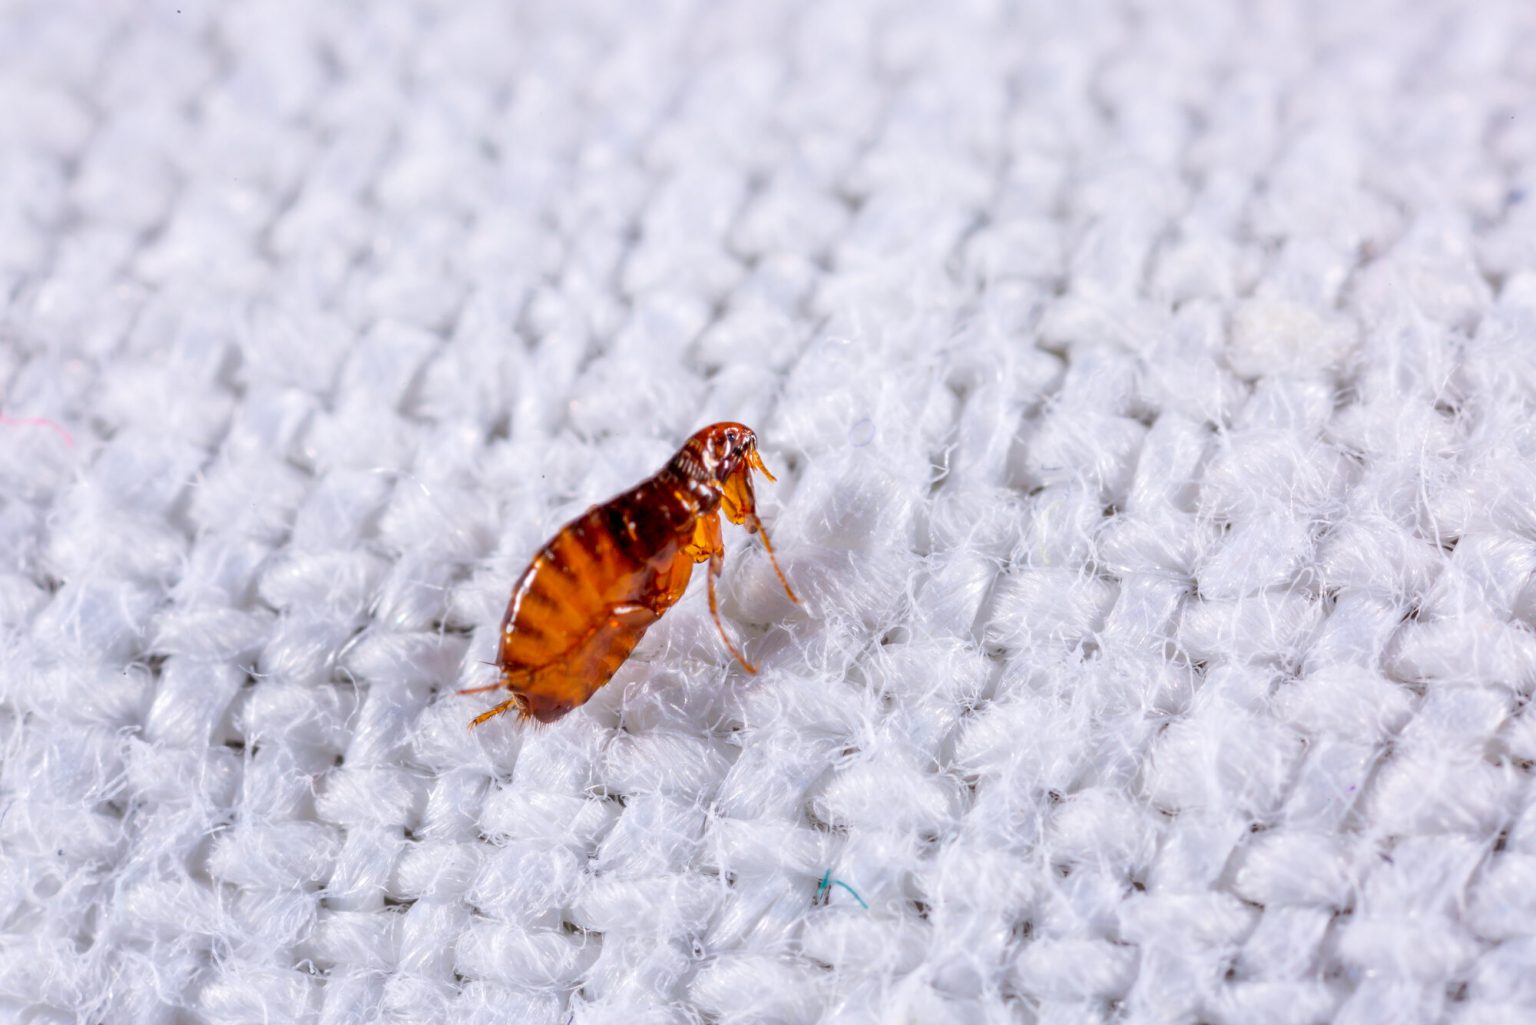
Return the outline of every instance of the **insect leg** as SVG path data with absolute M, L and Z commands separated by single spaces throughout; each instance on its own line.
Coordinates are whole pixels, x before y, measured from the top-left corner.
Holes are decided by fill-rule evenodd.
M 525 671 L 518 671 L 514 672 L 504 671 L 501 677 L 497 682 L 491 684 L 458 690 L 457 695 L 469 695 L 488 692 L 509 687 L 511 682 L 520 679 L 526 679 L 529 674 Z
M 798 604 L 799 600 L 778 563 L 771 541 L 756 511 L 755 493 L 749 470 L 755 470 L 762 473 L 770 480 L 774 479 L 754 448 L 748 459 L 747 464 L 725 482 L 723 487 L 721 508 L 731 522 L 744 525 L 749 532 L 760 535 L 775 572 L 791 601 Z
M 467 727 L 471 730 L 487 721 L 500 715 L 515 707 L 521 711 L 521 700 L 518 696 L 514 696 L 474 718 Z
M 748 673 L 755 674 L 757 669 L 744 658 L 726 632 L 719 614 L 716 590 L 716 581 L 723 566 L 724 548 L 718 514 L 709 514 L 701 518 L 701 528 L 708 542 L 709 560 L 707 590 L 711 615 L 724 644 L 730 652 Z
M 775 553 L 767 532 L 754 510 L 748 517 L 748 522 L 760 536 L 775 572 L 791 601 L 799 605 L 799 600 L 789 583 L 776 558 Z

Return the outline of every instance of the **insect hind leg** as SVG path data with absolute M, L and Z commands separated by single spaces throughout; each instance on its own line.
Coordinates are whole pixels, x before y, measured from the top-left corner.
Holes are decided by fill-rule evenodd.
M 526 713 L 520 696 L 514 696 L 475 717 L 469 724 L 468 729 L 472 730 L 487 721 L 503 714 L 514 707 L 518 709 L 520 716 L 526 717 Z
M 514 682 L 519 682 L 526 679 L 531 675 L 528 671 L 520 669 L 513 670 L 504 668 L 497 662 L 485 662 L 481 660 L 483 664 L 501 669 L 500 677 L 496 682 L 482 686 L 460 689 L 455 692 L 459 695 L 469 695 L 485 693 L 504 688 L 510 689 Z

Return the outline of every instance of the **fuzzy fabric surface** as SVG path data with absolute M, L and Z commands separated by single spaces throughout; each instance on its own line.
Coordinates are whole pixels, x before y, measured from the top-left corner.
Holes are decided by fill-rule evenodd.
M 1326 2 L 598 3 L 7 0 L 0 21 L 0 1018 L 36 1025 L 436 1022 L 538 1025 L 1529 1022 L 1536 1006 L 1536 25 L 1531 0 Z M 594 699 L 551 727 L 466 723 L 496 698 L 452 693 L 487 681 L 509 588 L 538 545 L 572 515 L 653 473 L 693 428 L 720 418 L 752 424 L 779 483 L 760 489 L 764 516 L 801 606 L 783 596 L 759 541 L 729 529 L 721 608 L 759 675 L 733 664 L 695 586 Z

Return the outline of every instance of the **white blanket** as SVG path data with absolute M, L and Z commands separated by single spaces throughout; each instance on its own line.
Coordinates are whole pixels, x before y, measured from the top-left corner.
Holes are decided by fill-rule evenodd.
M 271 2 L 19 0 L 0 19 L 0 1019 L 42 1023 L 572 1023 L 1519 1022 L 1536 1015 L 1536 86 L 1536 6 L 1529 1 L 870 3 Z M 738 668 L 714 632 L 699 580 L 606 688 L 555 726 L 465 725 L 497 698 L 452 692 L 487 682 L 509 587 L 538 545 L 569 516 L 652 473 L 691 429 L 719 418 L 752 424 L 781 483 L 761 488 L 764 516 L 802 606 L 785 599 L 758 541 L 730 529 L 721 609 L 760 674 Z

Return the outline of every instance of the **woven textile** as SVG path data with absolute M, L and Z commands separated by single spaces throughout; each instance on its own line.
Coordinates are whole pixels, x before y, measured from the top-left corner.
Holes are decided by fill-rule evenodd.
M 37 1023 L 517 1022 L 538 1025 L 1521 1022 L 1536 1013 L 1536 13 L 1530 0 L 994 3 L 380 3 L 12 0 L 0 8 L 0 1019 Z M 497 698 L 452 693 L 491 681 L 499 621 L 515 576 L 562 521 L 654 472 L 692 429 L 720 418 L 750 423 L 780 483 L 760 488 L 763 515 L 802 606 L 784 597 L 759 541 L 729 529 L 721 610 L 759 675 L 731 661 L 696 586 L 594 699 L 551 727 L 466 723 Z

